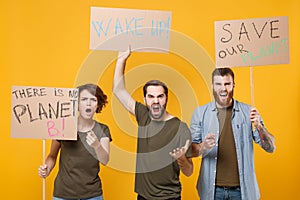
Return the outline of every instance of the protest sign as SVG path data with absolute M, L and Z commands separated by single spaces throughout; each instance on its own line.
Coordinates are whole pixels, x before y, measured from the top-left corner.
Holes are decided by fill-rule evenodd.
M 216 67 L 227 66 L 252 66 L 278 64 L 284 64 L 289 63 L 289 46 L 288 23 L 288 17 L 284 16 L 279 17 L 265 18 L 256 18 L 240 20 L 218 21 L 215 22 L 215 36 L 216 58 Z
M 48 139 L 73 140 L 77 140 L 77 127 L 78 105 L 78 89 L 70 88 L 58 88 L 40 87 L 18 86 L 13 86 L 12 89 L 11 124 L 11 137 L 16 138 L 25 138 Z
M 170 40 L 171 16 L 171 12 L 167 11 L 147 10 L 126 9 L 116 8 L 111 8 L 91 7 L 90 26 L 90 49 L 95 50 L 104 50 L 123 51 L 127 49 L 130 44 L 132 50 L 136 51 L 153 52 L 168 52 Z

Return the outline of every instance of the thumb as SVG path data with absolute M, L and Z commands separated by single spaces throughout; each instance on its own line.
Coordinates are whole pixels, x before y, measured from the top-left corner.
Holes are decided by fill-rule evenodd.
M 189 138 L 188 140 L 187 138 L 185 145 L 183 146 L 187 149 L 188 149 L 190 142 Z

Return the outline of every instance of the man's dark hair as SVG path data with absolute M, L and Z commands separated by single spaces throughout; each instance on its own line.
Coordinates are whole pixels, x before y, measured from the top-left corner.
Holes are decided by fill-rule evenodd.
M 86 84 L 78 87 L 79 91 L 79 96 L 81 92 L 81 91 L 86 90 L 97 98 L 98 104 L 98 106 L 96 110 L 96 113 L 100 113 L 101 112 L 103 107 L 104 107 L 106 103 L 108 103 L 107 99 L 107 95 L 105 95 L 101 88 L 97 85 L 93 84 Z
M 147 92 L 147 88 L 150 86 L 162 86 L 164 90 L 164 92 L 167 98 L 168 96 L 168 88 L 165 83 L 162 82 L 158 80 L 151 80 L 149 81 L 144 85 L 143 90 L 144 97 L 146 97 Z
M 215 69 L 212 73 L 212 82 L 213 84 L 214 76 L 221 76 L 230 75 L 232 78 L 234 84 L 234 73 L 231 68 L 225 67 L 227 68 L 215 68 Z

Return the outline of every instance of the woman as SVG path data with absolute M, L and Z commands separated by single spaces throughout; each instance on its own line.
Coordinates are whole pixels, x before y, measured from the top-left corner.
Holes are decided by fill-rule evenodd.
M 99 162 L 106 166 L 109 160 L 109 143 L 111 140 L 110 132 L 108 126 L 98 122 L 93 119 L 94 113 L 100 113 L 107 102 L 107 97 L 97 85 L 91 84 L 87 84 L 78 87 L 79 91 L 79 113 L 77 129 L 77 141 L 63 140 L 53 140 L 51 146 L 50 152 L 46 159 L 45 164 L 40 166 L 37 173 L 44 179 L 48 176 L 55 165 L 58 153 L 60 149 L 59 171 L 54 183 L 54 187 L 53 200 L 70 200 L 74 199 L 97 200 L 103 200 L 103 194 L 101 181 L 98 174 L 100 170 Z

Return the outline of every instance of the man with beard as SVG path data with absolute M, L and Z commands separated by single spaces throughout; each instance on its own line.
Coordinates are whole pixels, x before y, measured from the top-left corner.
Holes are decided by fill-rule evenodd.
M 223 200 L 227 199 L 234 200 L 255 200 L 260 198 L 260 196 L 254 168 L 253 151 L 253 141 L 258 144 L 267 152 L 272 153 L 275 149 L 274 137 L 267 131 L 257 109 L 233 99 L 233 95 L 235 84 L 233 71 L 229 68 L 216 68 L 212 74 L 212 82 L 214 101 L 195 109 L 191 122 L 192 143 L 193 155 L 194 157 L 202 155 L 201 169 L 197 185 L 198 193 L 202 200 Z
M 166 107 L 168 98 L 168 89 L 166 85 L 160 81 L 156 80 L 149 81 L 143 86 L 144 100 L 144 105 L 134 100 L 125 88 L 124 72 L 126 61 L 130 54 L 130 48 L 125 52 L 119 53 L 114 74 L 113 91 L 116 96 L 122 104 L 129 112 L 135 116 L 138 124 L 138 141 L 136 163 L 135 186 L 135 190 L 138 200 L 181 200 L 181 185 L 179 179 L 179 175 L 180 171 L 187 176 L 191 175 L 193 171 L 192 154 L 190 143 L 191 139 L 191 135 L 188 126 L 177 118 L 166 111 Z

